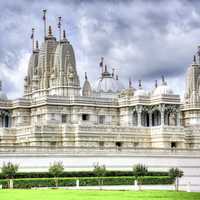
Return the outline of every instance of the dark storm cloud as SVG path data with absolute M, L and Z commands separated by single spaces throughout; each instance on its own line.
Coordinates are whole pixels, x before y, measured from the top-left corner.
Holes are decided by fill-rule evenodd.
M 129 0 L 125 1 L 115 0 L 110 1 L 104 0 L 100 1 L 94 0 L 59 0 L 55 1 L 45 0 L 41 1 L 37 0 L 30 1 L 26 0 L 2 0 L 0 3 L 1 10 L 0 15 L 1 26 L 0 27 L 0 77 L 3 81 L 5 90 L 7 90 L 10 97 L 20 96 L 23 88 L 23 78 L 26 72 L 28 57 L 31 52 L 30 32 L 33 25 L 36 29 L 36 36 L 41 42 L 43 35 L 41 15 L 41 10 L 45 8 L 48 10 L 48 24 L 53 25 L 53 29 L 54 35 L 58 35 L 56 28 L 58 15 L 63 17 L 63 25 L 67 30 L 67 35 L 74 47 L 76 55 L 78 71 L 82 79 L 85 70 L 88 72 L 88 76 L 91 81 L 95 81 L 100 70 L 98 66 L 99 60 L 101 56 L 105 56 L 105 61 L 110 68 L 116 67 L 118 73 L 126 86 L 129 76 L 133 77 L 135 81 L 142 78 L 149 85 L 150 81 L 153 86 L 154 79 L 159 79 L 162 74 L 166 76 L 176 91 L 183 91 L 183 85 L 177 84 L 177 76 L 180 80 L 184 80 L 184 74 L 187 67 L 200 41 L 200 1 L 195 0 L 191 1 L 187 0 L 154 0 L 150 1 L 134 0 Z

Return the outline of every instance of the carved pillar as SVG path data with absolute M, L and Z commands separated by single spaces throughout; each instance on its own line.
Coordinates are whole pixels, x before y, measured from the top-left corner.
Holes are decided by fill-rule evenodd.
M 164 126 L 165 125 L 164 120 L 165 106 L 166 105 L 162 104 L 160 105 L 161 119 L 161 126 Z
M 128 125 L 131 126 L 133 125 L 133 113 L 131 108 L 128 108 Z
M 152 111 L 147 112 L 149 113 L 149 127 L 153 126 L 152 125 Z
M 176 125 L 179 126 L 181 125 L 180 120 L 180 111 L 181 110 L 177 109 L 176 116 Z
M 138 124 L 137 122 L 138 127 L 141 127 L 141 116 L 142 110 L 142 106 L 138 106 L 137 108 L 138 120 Z

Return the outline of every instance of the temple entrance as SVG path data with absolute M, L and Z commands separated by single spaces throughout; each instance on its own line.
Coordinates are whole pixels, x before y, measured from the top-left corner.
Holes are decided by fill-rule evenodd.
M 159 110 L 155 110 L 152 114 L 152 126 L 160 126 L 161 124 L 161 114 Z

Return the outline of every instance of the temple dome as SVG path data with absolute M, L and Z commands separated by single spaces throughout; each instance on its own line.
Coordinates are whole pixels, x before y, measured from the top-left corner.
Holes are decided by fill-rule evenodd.
M 146 92 L 143 88 L 140 88 L 135 91 L 134 96 L 148 96 L 147 90 Z
M 7 100 L 8 99 L 6 94 L 2 91 L 0 91 L 0 100 Z
M 102 79 L 99 79 L 96 84 L 94 90 L 94 91 L 98 92 L 111 93 L 116 93 L 120 92 L 124 88 L 120 81 L 115 79 L 115 78 L 111 76 L 106 76 L 108 77 L 102 77 Z
M 173 94 L 173 90 L 168 86 L 166 80 L 165 82 L 164 77 L 162 77 L 162 84 L 156 87 L 153 92 L 153 96 L 166 95 L 172 95 Z
M 161 95 L 169 95 L 173 94 L 172 88 L 171 90 L 167 85 L 162 85 L 158 86 L 154 91 L 153 94 L 154 96 Z
M 139 88 L 134 92 L 134 96 L 148 96 L 148 92 L 143 89 L 141 82 L 141 80 L 139 80 Z
M 2 82 L 0 80 L 0 100 L 7 100 L 8 99 L 6 94 L 2 91 Z

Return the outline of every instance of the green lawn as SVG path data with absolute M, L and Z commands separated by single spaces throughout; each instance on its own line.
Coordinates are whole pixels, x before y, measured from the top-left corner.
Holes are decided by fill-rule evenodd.
M 48 190 L 0 190 L 0 200 L 135 200 L 133 199 L 140 200 L 200 200 L 200 193 L 175 192 L 173 191 L 141 191 L 137 192 L 133 191 L 77 191 L 57 189 L 50 189 Z

